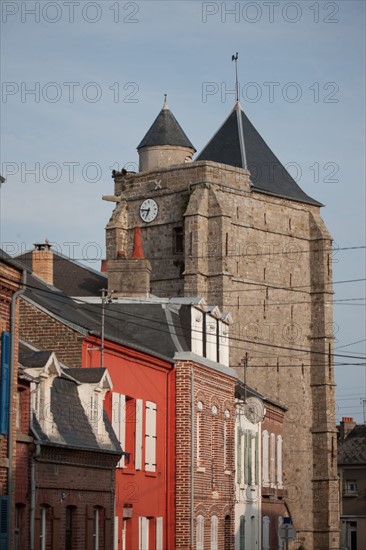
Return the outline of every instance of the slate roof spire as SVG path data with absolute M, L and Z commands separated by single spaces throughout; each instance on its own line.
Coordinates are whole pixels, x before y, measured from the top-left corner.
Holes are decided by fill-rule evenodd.
M 140 171 L 144 171 L 159 168 L 191 161 L 193 155 L 196 150 L 176 119 L 169 107 L 167 101 L 167 95 L 164 93 L 164 102 L 161 110 L 151 126 L 137 147 L 140 158 Z
M 321 206 L 319 202 L 307 195 L 299 186 L 279 160 L 247 117 L 239 101 L 237 101 L 225 121 L 195 160 L 199 161 L 206 160 L 225 164 L 249 170 L 254 189 L 261 192 L 314 205 Z
M 173 114 L 168 105 L 167 100 L 167 94 L 164 94 L 164 101 L 162 109 L 149 129 L 137 147 L 137 151 L 145 147 L 170 145 L 171 146 L 175 146 L 186 147 L 195 150 L 195 149 Z

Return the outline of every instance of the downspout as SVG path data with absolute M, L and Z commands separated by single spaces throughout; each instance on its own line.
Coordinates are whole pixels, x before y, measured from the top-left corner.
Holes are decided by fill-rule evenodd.
M 190 546 L 192 550 L 193 550 L 194 546 L 194 458 L 195 454 L 194 441 L 195 443 L 194 431 L 195 427 L 194 416 L 195 409 L 194 404 L 194 369 L 192 365 L 191 370 L 191 480 L 190 478 L 191 483 L 190 512 Z
M 31 493 L 30 496 L 30 550 L 34 550 L 35 528 L 35 518 L 36 496 L 36 492 L 35 469 L 35 459 L 40 456 L 40 443 L 37 441 L 35 441 L 36 450 L 34 455 L 31 457 L 30 474 Z
M 23 269 L 22 276 L 22 288 L 15 292 L 12 297 L 11 308 L 10 346 L 9 387 L 9 391 L 8 434 L 8 458 L 9 462 L 8 473 L 8 508 L 9 512 L 8 519 L 8 528 L 9 536 L 12 527 L 11 520 L 14 503 L 13 490 L 14 490 L 13 467 L 13 443 L 14 439 L 13 434 L 13 410 L 14 376 L 15 367 L 14 362 L 15 333 L 16 325 L 16 303 L 19 296 L 24 293 L 27 273 Z M 10 542 L 14 538 L 10 535 Z

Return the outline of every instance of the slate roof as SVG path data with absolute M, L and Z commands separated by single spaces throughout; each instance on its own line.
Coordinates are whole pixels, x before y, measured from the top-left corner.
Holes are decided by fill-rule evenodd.
M 144 147 L 152 146 L 167 145 L 186 147 L 196 151 L 194 147 L 183 130 L 171 111 L 165 102 L 163 107 L 148 131 L 137 147 L 138 150 Z
M 251 173 L 251 180 L 255 190 L 284 198 L 315 205 L 322 206 L 319 202 L 307 195 L 299 186 L 278 159 L 244 113 L 240 103 L 236 103 L 233 109 L 223 124 L 195 160 L 200 161 L 206 160 L 248 169 Z
M 105 307 L 105 338 L 126 345 L 135 349 L 167 359 L 172 359 L 177 351 L 189 351 L 189 345 L 186 341 L 180 317 L 180 309 L 190 306 L 177 307 L 171 304 L 151 303 L 111 303 Z M 28 279 L 28 286 L 24 296 L 37 304 L 76 330 L 86 335 L 90 333 L 101 336 L 102 304 L 81 303 L 72 299 L 61 292 L 51 288 L 31 275 Z
M 64 371 L 78 381 L 82 383 L 96 384 L 100 382 L 100 381 L 107 369 L 105 368 L 69 368 Z
M 19 354 L 18 358 L 20 365 L 26 368 L 41 368 L 45 366 L 53 352 L 51 351 L 21 351 L 21 346 L 19 346 Z
M 95 451 L 108 451 L 118 455 L 122 454 L 122 450 L 116 437 L 107 414 L 103 408 L 103 418 L 105 429 L 110 439 L 104 443 L 98 441 L 94 433 L 88 417 L 82 404 L 77 390 L 78 382 L 93 383 L 98 383 L 107 369 L 102 368 L 74 369 L 63 368 L 60 376 L 55 376 L 51 389 L 50 410 L 56 429 L 53 436 L 47 435 L 43 430 L 34 412 L 32 419 L 32 426 L 34 434 L 42 444 L 57 445 Z M 19 374 L 24 376 L 24 369 L 45 367 L 53 351 L 39 351 L 32 348 L 25 342 L 19 342 Z
M 101 290 L 107 287 L 107 275 L 100 272 L 67 257 L 54 250 L 51 250 L 53 254 L 53 286 L 63 291 L 67 295 L 77 297 L 101 295 Z M 17 259 L 30 270 L 32 269 L 32 251 L 17 256 Z
M 362 464 L 366 464 L 366 425 L 356 425 L 344 440 L 338 439 L 338 464 L 342 465 L 345 464 L 353 465 Z
M 42 443 L 51 445 L 55 444 L 74 448 L 97 451 L 108 451 L 118 454 L 122 454 L 122 451 L 106 412 L 103 408 L 103 419 L 105 427 L 109 437 L 109 442 L 102 443 L 97 440 L 84 408 L 80 400 L 77 389 L 77 383 L 65 377 L 56 377 L 53 382 L 51 392 L 50 412 L 57 429 L 57 435 L 51 436 L 44 433 L 39 423 L 35 414 L 33 414 L 33 430 L 38 440 Z

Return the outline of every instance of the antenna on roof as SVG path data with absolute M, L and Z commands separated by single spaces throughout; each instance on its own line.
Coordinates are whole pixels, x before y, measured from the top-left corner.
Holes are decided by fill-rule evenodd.
M 236 55 L 232 55 L 232 61 L 235 61 L 236 80 L 236 101 L 238 104 L 239 100 L 239 92 L 238 75 L 237 63 L 238 57 L 238 52 L 236 52 Z

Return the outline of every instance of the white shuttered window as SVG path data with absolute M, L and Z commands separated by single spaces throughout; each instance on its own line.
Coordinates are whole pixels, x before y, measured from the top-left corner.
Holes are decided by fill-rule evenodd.
M 145 415 L 145 470 L 147 471 L 156 472 L 156 419 L 157 409 L 156 404 L 150 401 L 146 401 Z

